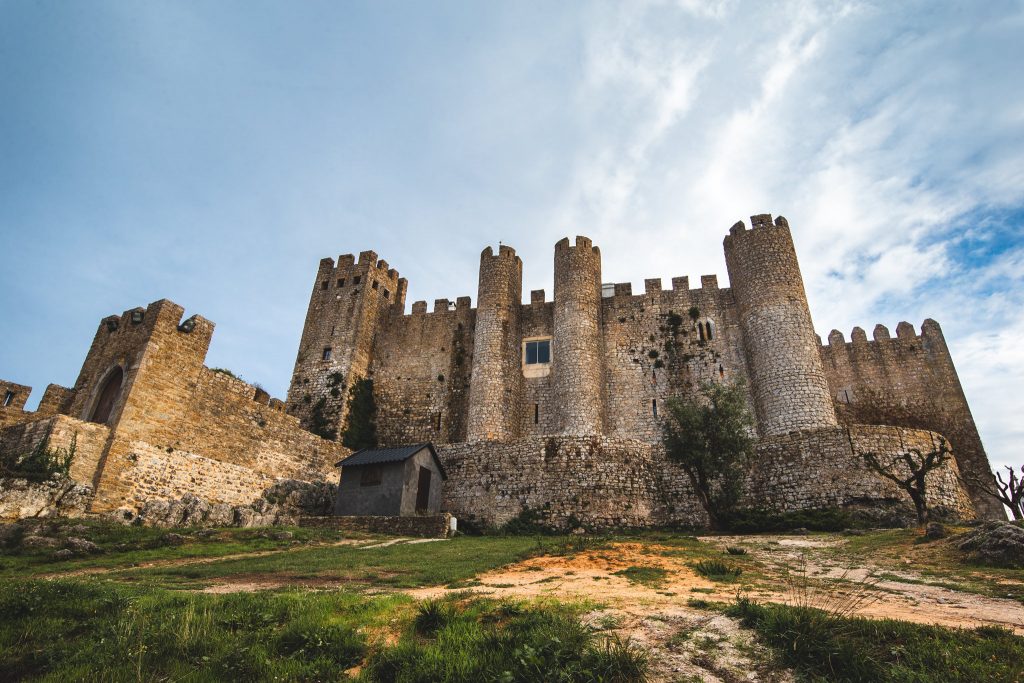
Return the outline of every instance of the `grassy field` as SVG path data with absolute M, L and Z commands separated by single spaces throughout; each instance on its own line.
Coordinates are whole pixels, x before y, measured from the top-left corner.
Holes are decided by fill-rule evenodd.
M 1024 640 L 1001 628 L 953 629 L 887 620 L 871 620 L 742 598 L 753 589 L 778 582 L 776 539 L 754 536 L 719 541 L 666 532 L 612 537 L 487 536 L 418 543 L 308 529 L 161 530 L 64 521 L 41 527 L 38 533 L 54 539 L 87 538 L 101 551 L 58 561 L 52 548 L 24 546 L 24 534 L 8 535 L 0 559 L 0 675 L 3 680 L 90 681 L 440 681 L 610 681 L 744 679 L 745 671 L 758 671 L 756 680 L 771 680 L 789 670 L 800 680 L 963 681 L 1024 681 Z M 998 594 L 1020 590 L 1011 572 L 964 565 L 946 545 L 921 544 L 913 531 L 887 531 L 846 538 L 836 535 L 803 537 L 813 544 L 822 539 L 819 560 L 869 558 L 904 574 L 908 555 L 924 580 Z M 531 582 L 499 584 L 485 576 L 511 565 Z M 737 662 L 714 656 L 727 645 L 743 655 Z M 711 618 L 732 625 L 733 633 L 709 632 Z M 983 587 L 984 576 L 1007 577 L 997 590 Z M 589 585 L 589 598 L 564 590 Z M 679 581 L 704 582 L 683 590 Z

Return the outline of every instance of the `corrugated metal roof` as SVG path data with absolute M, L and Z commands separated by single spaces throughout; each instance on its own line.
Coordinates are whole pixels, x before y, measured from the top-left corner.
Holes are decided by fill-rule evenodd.
M 404 461 L 425 449 L 429 449 L 442 474 L 446 479 L 446 474 L 442 465 L 432 444 L 428 442 L 406 446 L 387 448 L 363 449 L 338 462 L 335 466 L 346 467 L 370 465 Z

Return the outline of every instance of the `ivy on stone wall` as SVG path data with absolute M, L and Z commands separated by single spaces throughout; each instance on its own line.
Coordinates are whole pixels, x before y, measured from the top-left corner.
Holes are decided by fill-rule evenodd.
M 332 440 L 336 440 L 337 436 L 337 429 L 333 421 L 327 414 L 326 397 L 321 397 L 312 407 L 309 420 L 309 431 L 325 439 Z
M 373 379 L 363 378 L 353 384 L 350 390 L 350 398 L 348 414 L 344 430 L 342 434 L 342 444 L 353 450 L 377 447 L 377 434 L 376 416 L 377 410 L 373 390 Z

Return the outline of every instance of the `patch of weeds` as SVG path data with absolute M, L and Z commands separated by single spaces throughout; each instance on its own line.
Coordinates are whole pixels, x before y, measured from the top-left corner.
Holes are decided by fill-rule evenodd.
M 617 576 L 621 576 L 634 583 L 656 588 L 663 585 L 668 575 L 668 571 L 660 567 L 640 566 L 632 566 L 628 568 L 612 573 Z
M 740 556 L 745 555 L 749 552 L 745 548 L 736 546 L 728 546 L 726 549 L 726 554 L 734 556 Z
M 416 633 L 423 636 L 432 636 L 441 628 L 450 623 L 455 616 L 455 610 L 451 604 L 436 600 L 428 600 L 420 605 L 413 622 L 413 626 Z
M 714 581 L 732 581 L 738 578 L 742 573 L 742 569 L 719 560 L 710 559 L 700 561 L 690 566 L 699 574 L 704 577 Z

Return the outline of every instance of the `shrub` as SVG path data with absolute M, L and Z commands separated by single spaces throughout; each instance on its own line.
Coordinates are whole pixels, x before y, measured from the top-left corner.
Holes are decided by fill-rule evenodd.
M 0 472 L 3 476 L 26 479 L 32 482 L 41 482 L 56 477 L 67 475 L 70 469 L 71 464 L 77 452 L 77 432 L 73 435 L 68 448 L 59 447 L 51 448 L 49 444 L 51 432 L 48 428 L 46 433 L 31 451 L 23 454 L 9 453 L 0 457 Z
M 735 556 L 741 556 L 747 554 L 747 550 L 742 547 L 732 546 L 728 546 L 726 549 L 727 554 Z

